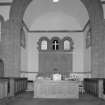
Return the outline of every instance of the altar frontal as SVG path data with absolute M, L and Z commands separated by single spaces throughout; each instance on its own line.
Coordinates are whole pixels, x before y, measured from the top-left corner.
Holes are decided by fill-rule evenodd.
M 58 72 L 57 72 L 53 74 L 49 77 L 46 77 L 38 76 L 35 82 L 34 83 L 34 98 L 59 98 L 57 99 L 61 98 L 64 99 L 62 98 L 66 99 L 64 98 L 70 99 L 68 98 L 73 99 L 78 99 L 79 97 L 79 82 L 75 80 L 73 80 L 69 78 L 67 79 L 66 77 L 65 79 L 61 77 L 63 76 Z

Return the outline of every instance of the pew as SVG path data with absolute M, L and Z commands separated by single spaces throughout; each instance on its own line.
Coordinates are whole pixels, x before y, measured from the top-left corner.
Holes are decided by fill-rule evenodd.
M 1 77 L 0 80 L 0 105 L 3 104 L 1 105 L 6 105 L 10 100 L 11 98 L 12 100 L 12 97 L 19 95 L 26 91 L 27 87 L 27 78 L 23 78 L 13 77 Z
M 12 95 L 16 95 L 21 94 L 27 89 L 27 78 L 15 78 L 13 79 L 14 85 L 14 94 Z
M 3 77 L 1 78 L 0 79 L 0 98 L 11 96 L 15 96 L 20 94 L 24 92 L 27 88 L 27 78 L 23 78 L 11 77 Z
M 0 99 L 1 99 L 8 96 L 8 79 L 4 78 L 0 78 Z
M 105 79 L 103 78 L 85 78 L 84 81 L 84 85 L 85 93 L 95 96 L 101 98 L 103 98 L 104 94 L 105 89 L 104 91 L 105 88 L 104 83 L 105 83 Z

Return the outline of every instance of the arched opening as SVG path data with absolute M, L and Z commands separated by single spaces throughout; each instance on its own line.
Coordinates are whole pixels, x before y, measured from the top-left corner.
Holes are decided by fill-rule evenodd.
M 39 53 L 37 49 L 37 43 L 35 43 L 35 41 L 38 42 L 39 39 L 44 36 L 50 39 L 53 37 L 58 37 L 61 39 L 64 37 L 71 37 L 71 38 L 75 44 L 74 45 L 72 49 L 71 47 L 72 43 L 67 40 L 65 41 L 64 45 L 61 46 L 61 48 L 59 48 L 59 44 L 57 40 L 54 40 L 53 44 L 53 53 L 57 52 L 58 54 L 58 60 L 63 53 L 62 52 L 59 56 L 58 50 L 59 52 L 61 51 L 57 49 L 61 49 L 62 50 L 65 45 L 65 54 L 69 53 L 68 54 L 66 57 L 61 56 L 68 62 L 66 63 L 71 63 L 72 67 L 67 67 L 69 68 L 68 71 L 73 72 L 84 72 L 84 65 L 83 50 L 84 30 L 87 25 L 88 20 L 89 22 L 89 17 L 88 12 L 81 0 L 61 0 L 57 3 L 53 3 L 49 0 L 43 0 L 45 1 L 39 0 L 35 0 L 33 1 L 32 1 L 26 10 L 24 15 L 23 20 L 25 23 L 29 31 L 28 33 L 29 43 L 28 41 L 29 47 L 29 51 L 27 52 L 30 57 L 28 63 L 29 61 L 28 67 L 29 69 L 30 67 L 33 72 L 39 72 L 40 70 L 40 66 L 39 68 L 40 62 L 43 64 L 44 61 L 45 63 L 45 60 L 43 60 L 43 63 L 40 59 L 40 57 L 43 57 L 44 58 L 43 53 Z M 45 43 L 44 41 L 43 48 L 45 49 L 47 48 Z M 71 55 L 69 54 L 73 55 L 70 57 L 71 60 L 70 61 L 65 58 L 70 58 L 67 56 L 70 56 Z M 33 53 L 32 54 L 33 50 L 35 52 L 37 52 L 36 55 Z M 47 61 L 47 54 L 45 54 Z M 50 62 L 49 59 L 46 64 Z M 58 63 L 58 65 L 61 65 L 61 63 Z M 64 61 L 63 64 L 66 65 Z M 46 51 L 43 52 L 46 53 Z M 56 55 L 57 54 L 53 55 L 56 56 Z M 66 34 L 65 32 L 66 29 Z M 52 46 L 48 46 L 51 47 L 52 47 Z M 49 68 L 50 70 L 50 65 Z M 34 57 L 34 61 L 33 59 Z
M 65 40 L 64 43 L 64 50 L 70 50 L 70 47 L 71 45 L 69 40 Z
M 51 40 L 51 50 L 54 51 L 59 51 L 60 49 L 60 39 L 57 37 L 53 37 Z

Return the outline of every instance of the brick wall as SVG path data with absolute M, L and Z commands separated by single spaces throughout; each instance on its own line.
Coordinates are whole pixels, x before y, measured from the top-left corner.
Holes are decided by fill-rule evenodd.
M 20 30 L 22 27 L 22 21 L 24 13 L 25 10 L 27 6 L 31 0 L 14 0 L 12 5 L 11 8 L 10 15 L 10 19 L 7 21 L 3 22 L 2 28 L 1 31 L 2 29 L 2 34 L 3 40 L 2 40 L 0 48 L 3 51 L 0 54 L 1 58 L 2 57 L 4 61 L 5 77 L 6 76 L 18 77 L 19 75 L 21 61 L 20 56 L 21 58 L 20 40 Z
M 90 23 L 92 32 L 92 41 L 91 56 L 91 63 L 92 77 L 105 77 L 105 57 L 104 59 L 105 53 L 104 54 L 105 49 L 104 45 L 105 41 L 104 34 L 105 36 L 105 26 L 103 13 L 102 6 L 100 0 L 80 0 L 83 2 L 87 9 L 89 14 L 90 19 Z

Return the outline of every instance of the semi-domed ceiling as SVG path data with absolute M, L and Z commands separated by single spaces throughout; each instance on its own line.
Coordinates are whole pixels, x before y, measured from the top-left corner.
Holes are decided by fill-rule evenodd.
M 85 7 L 81 1 L 79 0 L 59 0 L 59 2 L 55 3 L 52 2 L 52 0 L 33 0 L 28 7 L 25 13 L 24 18 L 25 19 L 23 19 L 30 31 L 31 30 L 40 30 L 40 29 L 44 30 L 49 29 L 47 30 L 53 29 L 57 30 L 58 28 L 58 30 L 62 29 L 75 30 L 82 30 L 89 19 L 88 13 Z

